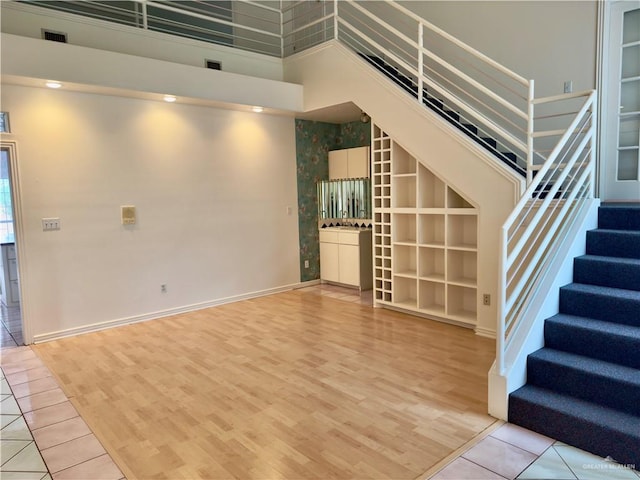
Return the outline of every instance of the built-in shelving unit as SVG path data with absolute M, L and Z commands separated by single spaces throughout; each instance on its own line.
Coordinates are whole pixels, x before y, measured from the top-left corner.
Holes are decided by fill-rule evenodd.
M 374 296 L 376 304 L 396 307 L 431 316 L 472 325 L 476 323 L 478 298 L 477 291 L 477 242 L 478 222 L 477 211 L 472 204 L 400 146 L 375 124 L 372 133 L 372 154 L 374 225 Z

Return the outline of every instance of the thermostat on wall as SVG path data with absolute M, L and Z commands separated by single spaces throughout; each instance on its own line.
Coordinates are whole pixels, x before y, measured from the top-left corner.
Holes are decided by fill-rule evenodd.
M 136 217 L 135 206 L 130 205 L 121 206 L 121 220 L 123 225 L 132 225 L 136 223 Z

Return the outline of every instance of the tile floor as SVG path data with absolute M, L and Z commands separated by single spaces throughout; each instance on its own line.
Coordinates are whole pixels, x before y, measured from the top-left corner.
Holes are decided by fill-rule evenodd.
M 0 477 L 4 480 L 51 479 L 114 480 L 123 479 L 123 475 L 60 388 L 51 373 L 30 348 L 24 347 L 2 348 L 0 352 L 1 399 L 0 406 L 1 428 L 0 435 Z
M 14 347 L 0 349 L 1 404 L 2 429 L 0 433 L 0 475 L 3 480 L 81 479 L 86 480 L 112 479 L 116 480 L 125 478 L 59 387 L 55 379 L 30 348 Z M 425 478 L 431 480 L 482 480 L 486 479 L 553 480 L 640 480 L 640 472 L 593 455 L 549 438 L 508 423 L 500 426 L 483 438 L 473 442 L 458 455 L 445 461 Z M 363 292 L 325 284 L 320 284 L 301 289 L 309 293 L 323 295 L 343 301 L 372 305 L 371 292 Z
M 19 306 L 12 307 L 8 307 L 1 303 L 0 304 L 0 348 L 20 346 L 24 344 L 22 333 L 21 311 Z
M 507 479 L 532 480 L 640 480 L 640 472 L 565 444 L 514 425 L 506 423 L 495 430 L 488 436 L 476 443 L 434 475 L 426 477 L 430 480 L 460 480 L 464 479 L 483 480 L 503 480 Z

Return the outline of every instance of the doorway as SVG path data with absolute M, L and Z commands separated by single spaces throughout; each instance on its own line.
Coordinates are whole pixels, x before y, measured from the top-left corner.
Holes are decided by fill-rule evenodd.
M 18 257 L 16 248 L 12 178 L 11 169 L 15 158 L 15 150 L 11 145 L 3 143 L 0 149 L 0 312 L 1 334 L 1 347 L 7 347 L 24 345 L 22 318 L 20 303 L 20 289 L 18 273 Z
M 601 109 L 602 126 L 600 159 L 601 167 L 600 197 L 606 201 L 640 201 L 640 1 L 623 1 L 604 2 L 604 22 L 602 80 L 600 91 L 602 96 Z

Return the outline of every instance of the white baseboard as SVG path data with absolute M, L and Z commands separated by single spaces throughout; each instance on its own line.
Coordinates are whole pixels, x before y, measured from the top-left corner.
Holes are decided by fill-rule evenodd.
M 475 331 L 476 335 L 496 340 L 496 330 L 494 329 L 490 329 L 483 327 L 475 327 Z
M 58 339 L 68 337 L 99 331 L 125 325 L 147 321 L 171 316 L 226 304 L 274 294 L 318 284 L 319 280 L 307 281 L 244 294 L 174 308 L 128 317 L 106 321 L 38 335 L 35 335 L 33 343 L 40 343 Z

